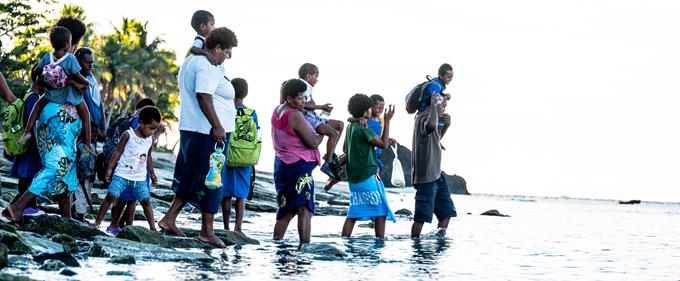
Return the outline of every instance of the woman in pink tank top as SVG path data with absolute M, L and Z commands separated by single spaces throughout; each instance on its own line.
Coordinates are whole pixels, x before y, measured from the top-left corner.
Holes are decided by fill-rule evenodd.
M 277 107 L 272 114 L 272 139 L 276 155 L 274 171 L 274 177 L 277 194 L 277 201 L 279 208 L 273 236 L 274 240 L 283 239 L 288 225 L 294 216 L 298 214 L 298 226 L 299 238 L 301 243 L 310 243 L 311 219 L 315 211 L 314 196 L 314 181 L 312 177 L 312 172 L 320 161 L 320 155 L 318 147 L 322 140 L 322 136 L 316 134 L 313 128 L 304 118 L 301 111 L 304 105 L 304 94 L 307 86 L 301 81 L 297 79 L 290 79 L 283 86 L 283 97 L 285 102 Z

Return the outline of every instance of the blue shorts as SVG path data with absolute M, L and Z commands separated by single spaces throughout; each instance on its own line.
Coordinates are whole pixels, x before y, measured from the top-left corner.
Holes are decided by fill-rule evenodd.
M 150 198 L 150 193 L 146 181 L 133 181 L 125 179 L 119 176 L 114 175 L 110 184 L 108 188 L 108 193 L 113 195 L 117 198 L 119 198 L 122 192 L 127 188 L 131 188 L 136 196 L 137 200 L 141 201 Z
M 417 191 L 415 197 L 416 200 L 415 207 L 414 221 L 431 223 L 433 214 L 437 216 L 438 220 L 457 216 L 457 215 L 445 177 L 442 174 L 439 179 L 432 182 L 421 184 L 414 184 L 414 187 Z
M 314 129 L 315 129 L 322 124 L 326 124 L 327 122 L 327 120 L 323 118 L 322 118 L 312 111 L 305 111 L 304 114 L 305 119 L 311 124 Z

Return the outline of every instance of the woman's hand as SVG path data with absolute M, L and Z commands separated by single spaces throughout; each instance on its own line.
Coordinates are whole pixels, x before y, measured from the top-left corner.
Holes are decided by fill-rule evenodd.
M 221 126 L 217 126 L 219 127 L 213 127 L 211 131 L 214 138 L 216 142 L 219 142 L 226 143 L 226 133 L 223 127 Z

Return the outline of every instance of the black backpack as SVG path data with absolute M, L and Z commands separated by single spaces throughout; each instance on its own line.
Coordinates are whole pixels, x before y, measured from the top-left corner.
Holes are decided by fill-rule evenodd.
M 405 108 L 407 113 L 411 114 L 415 113 L 419 110 L 420 106 L 421 99 L 425 91 L 429 85 L 434 84 L 439 84 L 432 80 L 431 76 L 426 75 L 426 81 L 421 83 L 416 86 L 406 95 L 405 102 Z

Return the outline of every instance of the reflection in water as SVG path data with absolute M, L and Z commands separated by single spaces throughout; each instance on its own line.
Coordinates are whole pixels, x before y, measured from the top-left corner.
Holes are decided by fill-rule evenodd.
M 450 246 L 449 241 L 446 237 L 438 236 L 429 236 L 427 235 L 420 239 L 413 239 L 412 244 L 413 251 L 409 261 L 412 266 L 410 272 L 419 275 L 426 274 L 432 277 L 439 274 L 437 267 L 440 257 L 443 256 L 446 251 Z

